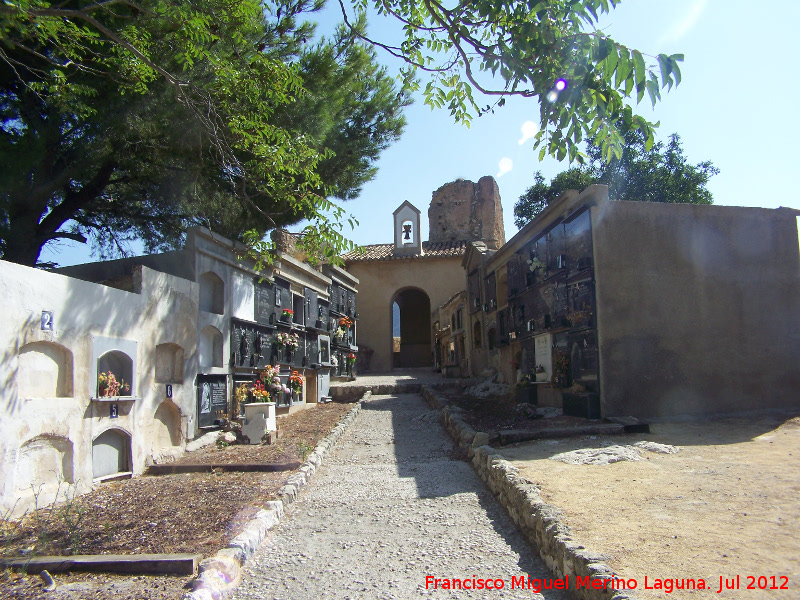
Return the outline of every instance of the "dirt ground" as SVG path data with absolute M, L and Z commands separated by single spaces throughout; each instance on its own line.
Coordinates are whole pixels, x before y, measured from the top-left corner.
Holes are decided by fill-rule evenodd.
M 212 555 L 234 537 L 265 501 L 270 500 L 294 470 L 264 473 L 236 473 L 220 472 L 138 477 L 130 480 L 104 484 L 90 493 L 30 515 L 20 523 L 4 523 L 0 532 L 0 556 L 22 556 L 77 554 L 198 553 L 206 557 Z M 44 592 L 40 577 L 0 571 L 0 598 L 64 600 L 118 598 L 122 600 L 178 600 L 192 580 L 186 577 L 129 577 L 98 574 L 53 574 L 57 587 L 55 591 Z M 315 406 L 279 419 L 280 437 L 274 445 L 232 445 L 225 447 L 210 446 L 186 455 L 181 462 L 218 463 L 299 463 L 354 405 L 340 402 Z
M 759 417 L 709 421 L 652 424 L 650 434 L 599 436 L 522 443 L 502 448 L 501 453 L 520 469 L 520 474 L 541 486 L 543 499 L 561 509 L 575 539 L 589 549 L 607 554 L 609 566 L 626 579 L 635 579 L 638 586 L 635 593 L 639 598 L 744 599 L 800 599 L 800 418 Z M 644 440 L 680 447 L 674 455 L 641 451 L 642 460 L 617 462 L 603 465 L 567 464 L 549 458 L 571 450 L 629 444 Z M 690 579 L 703 579 L 709 590 L 675 590 L 667 595 L 668 580 Z

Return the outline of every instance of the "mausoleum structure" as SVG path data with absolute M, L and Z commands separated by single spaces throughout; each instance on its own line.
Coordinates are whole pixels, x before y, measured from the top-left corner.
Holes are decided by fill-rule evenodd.
M 472 242 L 462 262 L 467 274 L 467 330 L 474 333 L 468 351 L 472 375 L 491 367 L 509 384 L 526 377 L 540 404 L 562 407 L 567 413 L 594 418 L 630 415 L 646 419 L 800 407 L 800 310 L 800 249 L 798 245 L 798 211 L 786 208 L 771 209 L 725 206 L 609 201 L 607 186 L 594 185 L 581 192 L 567 191 L 497 251 Z
M 185 247 L 173 252 L 73 266 L 51 273 L 0 261 L 0 290 L 6 315 L 0 328 L 0 347 L 4 348 L 0 369 L 0 479 L 3 483 L 0 509 L 26 509 L 34 490 L 42 486 L 41 501 L 49 501 L 61 481 L 86 492 L 97 481 L 142 473 L 148 463 L 170 461 L 183 452 L 187 440 L 233 420 L 246 422 L 245 403 L 252 414 L 253 404 L 269 404 L 257 416 L 262 428 L 247 427 L 251 443 L 260 443 L 268 424 L 275 428 L 275 417 L 327 399 L 331 375 L 353 376 L 358 354 L 356 299 L 359 279 L 337 267 L 312 268 L 295 249 L 290 235 L 278 231 L 272 264 L 258 274 L 244 257 L 245 247 L 199 227 L 188 230 Z

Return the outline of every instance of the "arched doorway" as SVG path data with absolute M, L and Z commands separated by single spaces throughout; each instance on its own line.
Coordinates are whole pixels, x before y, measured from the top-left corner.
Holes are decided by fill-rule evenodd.
M 424 291 L 413 288 L 408 288 L 397 293 L 392 302 L 392 344 L 393 368 L 407 368 L 432 367 L 433 363 L 431 339 L 431 306 L 429 297 Z

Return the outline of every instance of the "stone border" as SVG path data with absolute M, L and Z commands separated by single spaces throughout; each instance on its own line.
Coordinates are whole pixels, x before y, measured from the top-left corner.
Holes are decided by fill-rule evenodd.
M 230 541 L 226 548 L 218 551 L 215 556 L 203 560 L 199 567 L 199 576 L 195 582 L 193 591 L 185 594 L 182 600 L 219 600 L 226 597 L 240 582 L 242 567 L 266 538 L 269 531 L 277 525 L 283 517 L 285 507 L 295 501 L 299 492 L 307 483 L 321 465 L 324 459 L 333 449 L 336 443 L 350 427 L 360 411 L 363 404 L 372 394 L 368 390 L 353 408 L 345 414 L 339 422 L 307 457 L 299 471 L 288 478 L 286 482 L 277 492 L 277 500 L 265 502 L 263 507 L 245 526 L 242 532 Z
M 518 470 L 495 449 L 488 445 L 489 437 L 487 433 L 477 432 L 462 419 L 460 407 L 450 406 L 442 395 L 428 386 L 422 386 L 422 393 L 427 403 L 434 409 L 438 409 L 444 427 L 459 447 L 466 450 L 474 468 L 486 485 L 492 491 L 547 566 L 560 578 L 568 577 L 577 584 L 577 577 L 587 578 L 591 585 L 578 588 L 570 587 L 570 591 L 581 600 L 636 600 L 634 596 L 611 588 L 611 581 L 616 575 L 603 561 L 608 560 L 608 556 L 590 551 L 574 539 L 570 530 L 563 522 L 561 512 L 556 506 L 545 503 L 541 497 L 539 486 L 518 475 Z

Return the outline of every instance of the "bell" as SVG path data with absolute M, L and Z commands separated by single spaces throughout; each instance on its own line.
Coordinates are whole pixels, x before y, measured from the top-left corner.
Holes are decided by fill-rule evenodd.
M 411 239 L 410 235 L 411 229 L 411 225 L 403 225 L 404 236 L 404 240 L 409 240 Z

